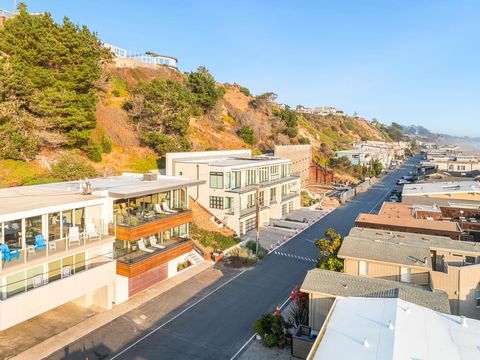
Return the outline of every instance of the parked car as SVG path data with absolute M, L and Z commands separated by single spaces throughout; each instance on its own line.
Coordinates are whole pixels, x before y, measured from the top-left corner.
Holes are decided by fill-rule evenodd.
M 397 196 L 393 195 L 389 197 L 389 201 L 392 202 L 400 202 L 400 198 Z
M 351 189 L 351 187 L 347 185 L 339 183 L 334 183 L 332 186 L 334 190 L 341 191 L 346 191 Z
M 402 185 L 411 183 L 411 182 L 405 179 L 398 179 L 396 183 L 398 185 Z

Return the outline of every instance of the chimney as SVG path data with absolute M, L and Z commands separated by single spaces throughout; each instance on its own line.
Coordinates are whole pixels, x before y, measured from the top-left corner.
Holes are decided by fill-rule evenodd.
M 155 173 L 144 173 L 143 175 L 143 179 L 141 180 L 146 181 L 156 181 L 157 179 L 157 174 Z

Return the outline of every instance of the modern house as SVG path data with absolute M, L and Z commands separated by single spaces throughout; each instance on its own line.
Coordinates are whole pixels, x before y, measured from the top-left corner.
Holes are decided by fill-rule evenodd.
M 235 150 L 233 151 L 217 151 L 174 153 L 168 153 L 166 157 L 166 174 L 174 176 L 185 176 L 195 181 L 202 181 L 203 184 L 192 188 L 190 193 L 191 197 L 209 211 L 215 219 L 231 229 L 237 234 L 242 235 L 256 227 L 256 207 L 258 201 L 259 211 L 259 224 L 266 224 L 272 219 L 278 219 L 295 209 L 300 208 L 300 177 L 291 174 L 291 160 L 272 156 L 252 156 L 251 150 Z
M 191 264 L 202 261 L 202 257 L 194 250 L 193 243 L 188 237 L 188 225 L 192 220 L 192 213 L 188 209 L 188 186 L 202 185 L 203 181 L 192 181 L 185 178 L 158 176 L 154 174 L 127 174 L 107 178 L 0 189 L 0 246 L 2 261 L 0 276 L 0 331 L 68 302 L 74 302 L 83 306 L 95 305 L 108 309 L 142 290 L 176 274 L 179 265 L 187 261 Z
M 429 286 L 433 289 L 446 291 L 449 297 L 452 314 L 468 316 L 474 318 L 480 318 L 480 247 L 477 243 L 453 240 L 447 237 L 362 228 L 356 227 L 344 239 L 338 254 L 344 261 L 344 270 L 346 274 L 397 281 L 416 285 Z
M 285 158 L 291 160 L 291 174 L 293 175 L 300 176 L 302 186 L 306 184 L 309 180 L 313 180 L 310 177 L 310 168 L 312 164 L 312 150 L 311 145 L 307 144 L 303 145 L 275 145 L 274 150 L 274 157 Z
M 340 298 L 336 299 L 321 330 L 315 340 L 310 352 L 306 358 L 310 360 L 336 359 L 341 360 L 359 359 L 366 360 L 373 360 L 420 359 L 425 360 L 452 359 L 473 360 L 479 358 L 478 340 L 480 336 L 480 321 L 459 316 L 450 315 L 398 298 L 374 298 Z
M 466 181 L 444 182 L 427 183 L 407 184 L 403 185 L 402 199 L 402 203 L 412 204 L 441 205 L 454 206 L 460 204 L 478 204 L 480 201 L 480 183 L 472 180 Z
M 110 44 L 104 43 L 103 45 L 110 50 L 114 56 L 114 61 L 118 67 L 135 67 L 136 63 L 140 63 L 144 65 L 164 65 L 174 69 L 178 69 L 178 59 L 174 57 L 165 55 L 161 55 L 153 52 L 146 52 L 142 53 L 134 52 Z

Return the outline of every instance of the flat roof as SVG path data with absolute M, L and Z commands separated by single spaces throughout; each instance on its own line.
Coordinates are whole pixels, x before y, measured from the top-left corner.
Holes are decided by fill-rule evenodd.
M 413 206 L 409 204 L 390 202 L 384 202 L 379 212 L 379 215 L 391 217 L 413 217 Z
M 310 292 L 343 297 L 364 297 L 387 298 L 399 298 L 443 313 L 450 314 L 450 308 L 448 296 L 446 292 L 438 290 L 432 290 L 427 286 L 419 286 L 388 280 L 351 275 L 343 273 L 319 269 L 313 269 L 308 272 L 301 286 L 301 291 Z
M 367 224 L 383 225 L 401 227 L 423 230 L 427 230 L 440 231 L 460 234 L 461 232 L 459 226 L 456 222 L 446 221 L 441 221 L 421 219 L 417 219 L 412 216 L 392 215 L 382 215 L 360 213 L 356 219 L 356 223 L 363 224 L 369 223 Z
M 244 156 L 224 157 L 212 156 L 214 157 L 194 158 L 183 158 L 173 159 L 177 163 L 185 163 L 202 164 L 206 164 L 210 166 L 221 167 L 237 167 L 262 166 L 274 165 L 275 164 L 289 163 L 292 161 L 286 158 L 266 156 Z
M 84 195 L 79 192 L 65 188 L 63 190 L 56 187 L 45 185 L 35 185 L 33 186 L 29 186 L 15 187 L 0 189 L 0 216 L 19 212 L 56 206 L 60 206 L 65 204 L 76 203 L 103 198 L 105 196 L 97 195 Z
M 463 326 L 461 316 L 448 315 L 399 299 L 377 298 L 340 298 L 336 300 L 322 338 L 318 338 L 318 347 L 314 351 L 314 360 L 333 359 L 347 359 L 366 360 L 389 359 L 411 359 L 434 360 L 440 359 L 459 360 L 472 360 L 480 358 L 480 321 L 468 318 Z
M 454 240 L 446 236 L 429 235 L 394 231 L 389 231 L 358 227 L 353 227 L 348 236 L 344 238 L 340 252 L 346 242 L 352 243 L 354 247 L 356 241 L 365 241 L 370 243 L 363 244 L 372 248 L 376 244 L 389 243 L 397 248 L 410 247 L 422 248 L 428 250 L 435 249 L 439 249 L 464 252 L 480 255 L 480 243 L 466 241 Z M 368 257 L 368 250 L 363 251 Z M 384 255 L 395 256 L 395 254 L 386 254 Z M 348 249 L 345 248 L 344 253 Z M 379 255 L 383 257 L 381 253 Z
M 109 196 L 117 198 L 125 198 L 139 196 L 172 190 L 179 188 L 199 185 L 206 182 L 202 180 L 190 180 L 184 177 L 175 177 L 158 175 L 157 180 L 149 181 L 143 181 L 143 174 L 123 174 L 125 175 L 91 179 L 93 193 L 89 195 L 82 194 L 81 188 L 82 180 L 75 181 L 37 185 L 15 187 L 0 189 L 0 215 L 3 215 L 25 211 L 98 199 L 108 196 L 100 192 L 107 191 Z
M 471 180 L 465 180 L 467 181 L 444 182 L 427 183 L 407 184 L 404 185 L 402 195 L 403 197 L 408 196 L 413 196 L 430 195 L 441 194 L 464 193 L 480 193 L 480 186 L 479 182 Z

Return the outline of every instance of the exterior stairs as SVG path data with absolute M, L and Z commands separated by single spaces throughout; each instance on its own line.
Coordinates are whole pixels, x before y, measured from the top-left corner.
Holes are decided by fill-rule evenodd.
M 209 211 L 198 202 L 197 202 L 190 196 L 190 206 L 193 213 L 193 222 L 199 227 L 203 229 L 213 231 L 220 232 L 227 236 L 234 236 L 234 231 L 226 226 L 223 221 L 216 217 Z
M 195 251 L 191 251 L 188 256 L 188 260 L 193 264 L 191 265 L 196 265 L 199 263 L 203 262 L 205 260 Z

